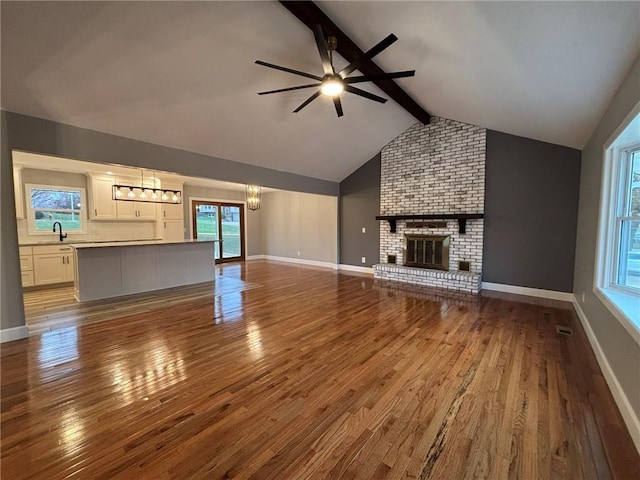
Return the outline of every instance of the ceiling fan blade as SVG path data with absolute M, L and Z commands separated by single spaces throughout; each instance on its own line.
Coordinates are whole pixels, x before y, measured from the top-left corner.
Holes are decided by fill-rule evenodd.
M 396 41 L 399 39 L 393 34 L 391 34 L 377 44 L 365 53 L 364 56 L 359 58 L 340 71 L 338 74 L 344 78 L 350 73 L 358 69 L 366 59 L 370 59 L 374 57 L 380 53 Z
M 415 74 L 415 69 L 410 71 L 392 72 L 381 75 L 377 75 L 367 76 L 368 75 L 360 76 L 348 77 L 344 79 L 344 83 L 349 84 L 365 82 L 377 80 L 381 80 L 398 78 L 413 77 Z
M 322 63 L 323 70 L 325 75 L 334 73 L 330 58 L 329 59 L 328 47 L 327 42 L 323 34 L 322 29 L 320 25 L 316 24 L 313 29 L 315 39 Z
M 273 64 L 272 64 L 258 60 L 255 61 L 256 64 L 264 66 L 278 70 L 313 79 L 318 81 L 322 81 L 322 78 L 314 75 L 296 70 L 291 69 Z
M 297 108 L 293 111 L 293 113 L 297 113 L 298 112 L 314 100 L 321 94 L 320 90 L 316 92 L 304 102 Z
M 313 84 L 310 84 L 292 87 L 273 90 L 270 91 L 258 92 L 258 95 L 263 95 L 268 94 L 279 93 L 283 92 L 303 89 L 322 86 L 321 85 L 321 83 L 317 83 Z
M 337 115 L 339 117 L 343 116 L 343 112 L 341 103 L 340 98 L 339 96 L 335 96 L 334 98 L 333 96 L 333 100 Z
M 381 103 L 386 103 L 387 99 L 384 98 L 365 91 L 350 85 L 345 85 L 344 88 L 345 91 L 355 94 L 374 101 Z

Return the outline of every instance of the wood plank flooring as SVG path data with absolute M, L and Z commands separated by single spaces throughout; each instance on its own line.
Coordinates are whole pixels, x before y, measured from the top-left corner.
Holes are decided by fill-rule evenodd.
M 93 305 L 69 305 L 67 301 L 27 297 L 32 337 L 1 345 L 1 471 L 3 479 L 224 479 L 511 479 L 640 479 L 640 460 L 570 304 L 499 294 L 475 296 L 373 281 L 371 277 L 264 261 L 221 265 L 217 284 Z M 573 336 L 558 335 L 556 324 L 572 327 Z

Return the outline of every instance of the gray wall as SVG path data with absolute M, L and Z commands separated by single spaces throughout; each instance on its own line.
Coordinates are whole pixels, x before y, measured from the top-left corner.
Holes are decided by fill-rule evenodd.
M 487 131 L 483 281 L 511 285 L 566 292 L 572 292 L 580 174 L 581 151 L 574 149 L 493 131 Z
M 190 211 L 191 205 L 190 198 L 202 198 L 214 200 L 221 200 L 243 202 L 246 200 L 245 192 L 241 191 L 226 190 L 214 188 L 195 186 L 185 184 L 183 189 L 184 207 L 185 237 L 188 238 L 191 227 L 190 222 Z M 258 255 L 262 254 L 261 237 L 261 210 L 253 211 L 248 210 L 245 216 L 246 228 L 246 256 Z
M 4 112 L 0 112 L 1 141 L 0 148 L 0 247 L 0 330 L 24 325 L 24 309 L 22 295 L 20 266 L 18 248 L 15 203 L 11 154 L 8 136 L 6 116 Z
M 263 194 L 261 210 L 262 230 L 262 253 L 266 255 L 337 264 L 337 246 L 338 204 L 337 197 L 295 192 L 278 191 Z
M 374 218 L 380 214 L 380 204 L 381 158 L 379 153 L 346 178 L 340 184 L 340 264 L 359 266 L 371 266 L 379 261 L 380 222 Z M 366 257 L 366 262 L 362 264 L 361 257 Z M 361 233 L 364 226 L 366 233 Z
M 338 196 L 339 184 L 332 182 L 250 165 L 140 141 L 10 112 L 6 112 L 9 146 L 11 150 L 20 150 L 100 163 L 117 164 L 170 172 L 196 177 L 221 180 L 245 184 L 250 183 L 275 188 Z
M 637 417 L 640 417 L 640 346 L 596 296 L 593 292 L 598 224 L 603 161 L 604 144 L 640 100 L 640 56 L 632 67 L 626 79 L 620 86 L 609 107 L 582 152 L 582 160 L 578 222 L 575 263 L 574 291 L 605 356 Z M 585 302 L 580 301 L 584 292 Z

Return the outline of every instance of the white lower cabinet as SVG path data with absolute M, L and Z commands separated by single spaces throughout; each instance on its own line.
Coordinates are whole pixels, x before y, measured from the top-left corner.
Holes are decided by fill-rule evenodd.
M 20 263 L 22 282 L 22 286 L 26 287 L 35 285 L 33 266 L 33 254 L 32 247 L 19 247 L 19 253 Z
M 33 247 L 33 273 L 34 285 L 42 285 L 71 282 L 74 280 L 75 273 L 74 260 L 74 253 L 71 247 L 45 246 L 40 247 Z

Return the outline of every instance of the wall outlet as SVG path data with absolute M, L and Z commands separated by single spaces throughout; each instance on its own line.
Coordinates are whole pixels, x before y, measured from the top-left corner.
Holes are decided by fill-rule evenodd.
M 297 255 L 300 256 L 300 251 L 297 251 Z
M 366 233 L 366 228 L 364 227 L 362 227 L 362 232 L 363 234 Z
M 361 259 L 362 264 L 363 263 L 366 263 L 366 257 L 363 256 Z

